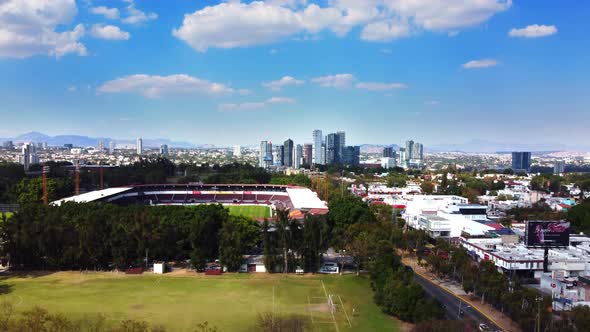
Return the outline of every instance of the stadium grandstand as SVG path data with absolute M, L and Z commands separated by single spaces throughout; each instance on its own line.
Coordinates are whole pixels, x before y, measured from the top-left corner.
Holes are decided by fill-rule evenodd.
M 211 204 L 255 206 L 269 206 L 274 217 L 276 209 L 288 209 L 292 218 L 299 218 L 307 213 L 314 214 L 324 214 L 328 212 L 328 208 L 325 202 L 319 199 L 316 193 L 307 188 L 294 186 L 272 185 L 223 184 L 224 185 L 204 184 L 159 184 L 157 185 L 136 185 L 125 187 L 110 188 L 102 190 L 94 191 L 56 201 L 51 204 L 59 205 L 65 202 L 102 202 L 123 205 L 137 204 L 154 206 L 161 205 L 188 205 Z

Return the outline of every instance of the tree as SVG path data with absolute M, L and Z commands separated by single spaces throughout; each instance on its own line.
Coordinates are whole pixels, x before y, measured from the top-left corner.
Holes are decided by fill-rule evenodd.
M 228 271 L 233 272 L 238 271 L 242 263 L 242 251 L 243 247 L 242 242 L 242 235 L 239 230 L 233 219 L 229 219 L 224 222 L 220 231 L 219 250 L 219 256 L 221 264 L 227 267 Z
M 434 191 L 434 187 L 435 187 L 433 183 L 429 181 L 426 181 L 422 183 L 421 186 L 422 191 L 426 194 L 432 194 Z

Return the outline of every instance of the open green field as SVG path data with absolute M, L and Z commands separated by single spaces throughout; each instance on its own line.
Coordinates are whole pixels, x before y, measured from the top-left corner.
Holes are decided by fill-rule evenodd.
M 254 274 L 228 274 L 221 276 L 205 276 L 199 275 L 165 276 L 147 275 L 131 276 L 113 273 L 98 273 L 60 272 L 31 277 L 20 276 L 4 277 L 0 280 L 1 299 L 12 302 L 17 312 L 38 304 L 53 312 L 59 311 L 73 318 L 80 318 L 88 314 L 102 313 L 113 324 L 125 319 L 144 320 L 152 324 L 165 326 L 168 331 L 190 331 L 197 324 L 206 321 L 218 327 L 219 331 L 257 331 L 256 319 L 260 313 L 270 312 L 300 315 L 310 322 L 311 331 L 399 331 L 399 321 L 383 314 L 373 302 L 368 279 L 354 276 L 309 276 Z M 333 315 L 328 308 L 326 294 L 333 294 L 333 299 L 338 305 Z
M 270 207 L 266 206 L 247 206 L 243 205 L 237 206 L 226 206 L 229 210 L 230 214 L 236 216 L 240 216 L 252 218 L 271 218 L 271 212 Z

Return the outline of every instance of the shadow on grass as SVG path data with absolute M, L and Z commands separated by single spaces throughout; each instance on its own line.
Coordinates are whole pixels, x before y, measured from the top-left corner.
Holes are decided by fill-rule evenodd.
M 0 274 L 0 281 L 6 280 L 12 278 L 35 278 L 47 276 L 56 273 L 60 271 L 39 271 L 35 270 L 35 271 L 13 270 L 9 270 L 1 273 Z
M 12 292 L 13 290 L 13 285 L 7 284 L 0 284 L 0 295 L 4 295 Z

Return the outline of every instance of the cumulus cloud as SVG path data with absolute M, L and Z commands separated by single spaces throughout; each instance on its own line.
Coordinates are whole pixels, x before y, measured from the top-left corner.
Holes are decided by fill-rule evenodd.
M 330 75 L 313 78 L 311 81 L 323 87 L 342 88 L 350 88 L 355 80 L 355 78 L 352 74 L 344 73 L 342 74 Z
M 209 95 L 213 96 L 230 94 L 235 92 L 235 90 L 223 84 L 213 82 L 183 74 L 164 76 L 138 74 L 126 76 L 106 82 L 97 89 L 97 93 L 137 93 L 149 98 L 159 98 L 171 95 L 178 95 L 183 94 L 187 95 L 196 94 Z
M 123 23 L 132 24 L 141 24 L 158 18 L 158 15 L 156 13 L 150 12 L 147 13 L 143 11 L 136 8 L 133 0 L 127 1 L 129 4 L 126 9 L 127 15 L 122 21 Z
M 120 15 L 119 10 L 118 8 L 109 8 L 105 6 L 97 6 L 99 7 L 94 7 L 90 9 L 90 12 L 97 15 L 101 15 L 105 17 L 106 18 L 113 20 L 119 19 Z
M 111 40 L 128 40 L 130 37 L 130 33 L 123 31 L 118 27 L 113 25 L 92 25 L 91 33 L 94 37 L 102 39 Z
M 258 102 L 231 103 L 227 103 L 219 105 L 219 111 L 252 111 L 264 109 L 269 107 L 273 105 L 282 104 L 291 104 L 295 102 L 295 100 L 291 98 L 283 97 L 272 97 L 264 101 Z
M 273 91 L 281 91 L 284 87 L 289 86 L 296 86 L 303 85 L 305 81 L 301 80 L 298 80 L 290 76 L 285 76 L 278 80 L 265 83 L 262 84 L 263 86 L 268 88 Z
M 462 66 L 464 69 L 468 69 L 487 68 L 497 66 L 498 62 L 496 60 L 492 59 L 481 59 L 479 60 L 473 60 L 463 64 Z
M 367 41 L 382 42 L 409 36 L 416 32 L 423 30 L 456 33 L 461 29 L 481 24 L 495 14 L 511 8 L 512 0 L 481 0 L 475 1 L 453 0 L 440 1 L 420 0 L 330 0 L 324 7 L 306 0 L 268 0 L 245 3 L 238 1 L 230 1 L 206 7 L 185 15 L 182 25 L 172 31 L 173 35 L 187 43 L 197 51 L 204 52 L 209 48 L 231 48 L 267 44 L 289 37 L 294 38 L 316 34 L 321 31 L 328 30 L 339 36 L 343 36 L 356 27 L 361 28 L 360 38 Z
M 389 83 L 369 82 L 360 82 L 355 85 L 355 87 L 359 89 L 363 89 L 373 91 L 386 91 L 404 88 L 406 88 L 406 85 L 402 83 Z
M 74 0 L 40 0 L 34 1 L 12 0 L 0 0 L 0 57 L 24 58 L 39 54 L 52 55 L 58 57 L 71 53 L 75 53 L 79 55 L 87 55 L 87 49 L 79 40 L 86 33 L 83 25 L 79 24 L 74 29 L 57 32 L 56 28 L 61 25 L 69 25 L 78 11 Z
M 548 26 L 546 25 L 541 25 L 533 24 L 535 25 L 530 25 L 524 28 L 518 29 L 514 28 L 509 31 L 509 36 L 514 37 L 535 38 L 549 36 L 555 34 L 558 32 L 557 28 L 553 25 Z

